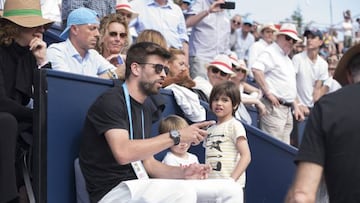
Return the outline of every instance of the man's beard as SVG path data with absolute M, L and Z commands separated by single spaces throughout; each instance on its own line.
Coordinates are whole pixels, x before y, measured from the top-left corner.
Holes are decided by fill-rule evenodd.
M 157 80 L 152 82 L 140 81 L 139 86 L 139 88 L 142 92 L 143 93 L 148 96 L 150 95 L 157 94 L 159 92 L 159 88 L 157 88 L 156 89 L 155 84 L 159 81 Z

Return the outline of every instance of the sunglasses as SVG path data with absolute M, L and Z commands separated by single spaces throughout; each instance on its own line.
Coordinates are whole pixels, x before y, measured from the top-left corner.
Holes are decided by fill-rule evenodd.
M 216 74 L 220 72 L 220 75 L 223 77 L 227 76 L 228 74 L 218 69 L 219 68 L 212 67 L 211 70 L 213 74 Z
M 297 41 L 296 40 L 287 35 L 285 35 L 286 42 L 287 41 L 291 41 L 294 45 Z
M 113 31 L 114 32 L 109 32 L 109 36 L 114 37 L 120 36 L 120 38 L 126 38 L 128 36 L 127 33 L 120 33 Z
M 164 69 L 165 74 L 167 75 L 169 72 L 169 67 L 165 66 L 161 64 L 145 63 L 139 63 L 137 64 L 153 65 L 151 66 L 155 69 L 155 73 L 158 74 L 160 74 Z
M 235 68 L 236 73 L 237 72 L 240 72 L 244 74 L 246 74 L 247 71 L 241 68 L 236 68 L 238 69 Z
M 232 20 L 232 24 L 233 23 L 237 25 L 241 25 L 241 22 L 240 21 Z
M 124 12 L 120 12 L 117 14 L 120 14 L 122 16 L 130 19 L 132 16 L 132 14 L 122 13 Z

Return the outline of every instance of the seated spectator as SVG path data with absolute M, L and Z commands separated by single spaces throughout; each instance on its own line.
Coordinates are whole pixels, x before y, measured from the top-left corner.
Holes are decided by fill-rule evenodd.
M 168 45 L 166 40 L 164 36 L 158 31 L 151 29 L 146 29 L 139 33 L 139 34 L 136 40 L 136 43 L 143 42 L 152 42 L 157 44 L 166 49 L 168 48 Z
M 163 87 L 167 87 L 171 84 L 175 84 L 188 88 L 197 94 L 200 100 L 202 100 L 208 102 L 208 99 L 204 92 L 199 89 L 195 89 L 193 88 L 196 84 L 190 76 L 189 70 L 189 66 L 190 65 L 186 64 L 185 55 L 184 51 L 180 50 L 181 49 L 170 48 L 169 50 L 172 55 L 168 63 L 169 67 L 169 73 L 164 82 Z
M 191 143 L 180 142 L 178 145 L 173 145 L 175 146 L 170 147 L 170 151 L 168 152 L 167 153 L 162 161 L 162 163 L 173 166 L 189 167 L 188 166 L 195 163 L 199 163 L 198 157 L 194 154 L 188 152 L 189 147 L 190 149 Z M 161 134 L 169 132 L 173 130 L 180 130 L 184 128 L 189 126 L 186 120 L 179 116 L 175 115 L 170 115 L 160 121 L 159 126 L 159 133 Z
M 258 110 L 260 116 L 261 114 L 261 116 L 266 114 L 266 110 L 265 105 L 261 102 L 260 98 L 262 97 L 262 93 L 261 90 L 251 85 L 246 82 L 247 75 L 249 71 L 244 61 L 245 60 L 237 60 L 237 56 L 236 55 L 232 55 L 230 56 L 232 63 L 233 69 L 235 73 L 236 74 L 229 79 L 234 82 L 239 88 L 241 96 L 241 102 L 237 112 L 236 112 L 235 116 L 240 119 L 244 121 L 244 119 L 246 120 L 249 125 L 251 120 L 250 118 L 250 121 L 247 114 L 246 116 L 246 108 L 242 105 L 254 105 Z
M 213 120 L 193 124 L 178 131 L 172 131 L 152 137 L 150 136 L 152 115 L 147 106 L 143 104 L 146 98 L 150 95 L 158 93 L 166 76 L 167 69 L 165 65 L 171 54 L 167 50 L 154 43 L 144 42 L 132 45 L 129 50 L 126 61 L 126 79 L 122 86 L 116 86 L 103 93 L 92 105 L 87 114 L 84 126 L 79 157 L 80 166 L 85 178 L 90 197 L 92 202 L 198 202 L 206 202 L 214 200 L 235 202 L 240 198 L 238 193 L 241 188 L 231 180 L 194 180 L 198 179 L 205 179 L 210 169 L 209 165 L 199 164 L 193 164 L 187 167 L 170 166 L 157 161 L 153 155 L 181 142 L 198 144 L 207 136 L 207 132 L 201 128 L 214 124 Z M 185 181 L 182 179 L 195 179 Z
M 168 62 L 169 67 L 169 71 L 168 75 L 165 80 L 163 86 L 167 89 L 172 89 L 175 99 L 177 103 L 183 111 L 186 118 L 193 122 L 197 122 L 202 121 L 206 119 L 206 111 L 200 103 L 199 98 L 207 102 L 207 97 L 202 91 L 198 89 L 194 89 L 195 83 L 192 79 L 189 74 L 189 69 L 185 59 L 185 54 L 181 49 L 170 48 L 171 57 Z
M 121 54 L 123 49 L 128 46 L 129 42 L 128 34 L 129 35 L 128 29 L 128 25 L 125 20 L 125 18 L 120 16 L 117 14 L 110 14 L 101 19 L 100 24 L 100 37 L 97 44 L 97 48 L 98 52 L 112 64 L 117 67 L 118 73 L 118 79 L 124 79 L 125 73 L 125 63 L 126 55 Z
M 337 56 L 338 55 L 334 54 L 330 56 L 329 56 L 327 60 L 328 64 L 328 70 L 329 78 L 324 81 L 323 85 L 320 90 L 320 96 L 319 98 L 324 95 L 335 91 L 341 88 L 341 85 L 334 79 L 333 78 L 338 62 L 339 61 Z
M 95 77 L 110 78 L 117 78 L 116 67 L 114 66 L 97 52 L 94 48 L 95 48 L 99 35 L 99 20 L 95 11 L 83 7 L 74 10 L 69 15 L 66 28 L 59 36 L 67 41 L 52 44 L 48 47 L 47 54 L 48 59 L 51 63 L 54 70 L 58 70 L 68 72 Z M 117 74 L 121 75 L 121 71 Z
M 196 84 L 194 88 L 194 89 L 198 89 L 203 91 L 207 97 L 208 98 L 210 97 L 210 93 L 213 86 L 222 82 L 225 81 L 229 80 L 231 76 L 235 74 L 232 69 L 232 65 L 231 60 L 228 55 L 221 54 L 216 56 L 215 57 L 207 66 L 207 74 L 208 80 L 200 76 L 195 77 L 194 80 Z
M 22 154 L 30 151 L 32 145 L 33 131 L 32 127 L 33 123 L 33 110 L 32 108 L 34 80 L 33 71 L 39 68 L 51 68 L 46 57 L 46 44 L 43 40 L 43 34 L 48 27 L 52 24 L 52 20 L 44 19 L 41 14 L 40 0 L 7 0 L 4 5 L 4 11 L 3 15 L 0 19 L 0 202 L 19 202 L 18 193 L 18 189 L 24 184 L 21 176 L 16 176 L 21 174 L 20 167 L 16 170 L 15 163 L 16 159 L 23 160 Z M 29 10 L 34 12 L 19 12 Z

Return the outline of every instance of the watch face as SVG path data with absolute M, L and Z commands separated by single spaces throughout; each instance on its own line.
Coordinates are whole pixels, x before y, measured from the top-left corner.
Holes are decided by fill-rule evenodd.
M 174 145 L 178 145 L 180 142 L 180 135 L 179 131 L 175 130 L 171 130 L 170 132 L 170 136 L 173 140 L 174 141 Z

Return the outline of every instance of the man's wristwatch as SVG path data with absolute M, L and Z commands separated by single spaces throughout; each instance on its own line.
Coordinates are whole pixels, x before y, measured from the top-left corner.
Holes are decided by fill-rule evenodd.
M 174 144 L 174 145 L 178 145 L 180 142 L 180 135 L 179 131 L 175 130 L 172 130 L 168 133 L 170 134 L 170 138 L 173 140 Z

